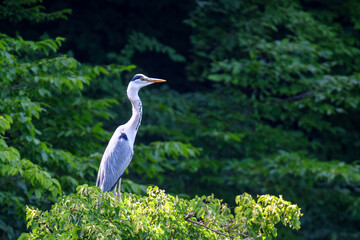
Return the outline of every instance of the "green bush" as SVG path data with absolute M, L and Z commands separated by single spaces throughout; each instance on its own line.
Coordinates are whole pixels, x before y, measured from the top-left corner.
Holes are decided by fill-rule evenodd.
M 148 187 L 146 196 L 123 193 L 119 203 L 112 193 L 101 193 L 99 188 L 84 185 L 77 188 L 77 193 L 61 197 L 48 212 L 28 207 L 26 217 L 31 232 L 22 234 L 19 239 L 49 239 L 53 238 L 90 239 L 227 239 L 274 239 L 277 235 L 276 224 L 280 223 L 293 229 L 299 229 L 301 212 L 297 206 L 279 197 L 267 195 L 258 196 L 257 202 L 248 194 L 236 196 L 236 206 L 233 212 L 222 200 L 216 199 L 213 195 L 198 197 L 188 200 L 167 194 L 156 187 Z

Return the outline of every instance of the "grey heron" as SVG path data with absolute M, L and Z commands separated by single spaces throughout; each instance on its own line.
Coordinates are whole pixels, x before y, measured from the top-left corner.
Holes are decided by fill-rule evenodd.
M 97 177 L 96 186 L 100 188 L 104 192 L 114 191 L 114 195 L 116 195 L 116 185 L 118 184 L 117 198 L 120 202 L 121 177 L 128 166 L 134 154 L 133 148 L 136 135 L 142 119 L 142 104 L 138 94 L 139 90 L 144 87 L 154 83 L 166 82 L 166 80 L 154 78 L 150 78 L 142 74 L 136 74 L 131 80 L 127 88 L 127 95 L 132 105 L 132 115 L 129 121 L 125 124 L 118 127 L 112 136 L 106 148 L 101 161 Z

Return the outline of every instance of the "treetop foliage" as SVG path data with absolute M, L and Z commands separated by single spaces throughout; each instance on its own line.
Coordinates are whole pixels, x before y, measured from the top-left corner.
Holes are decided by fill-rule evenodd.
M 196 197 L 190 200 L 186 200 L 175 196 L 169 195 L 156 187 L 148 187 L 146 197 L 129 193 L 123 193 L 119 203 L 112 193 L 101 193 L 99 188 L 84 185 L 77 188 L 77 193 L 65 196 L 52 206 L 51 210 L 43 212 L 37 209 L 27 208 L 26 218 L 28 222 L 27 226 L 33 230 L 29 233 L 21 235 L 20 239 L 54 238 L 59 237 L 64 238 L 105 239 L 193 239 L 271 239 L 277 236 L 277 230 L 275 226 L 279 223 L 294 229 L 300 229 L 300 209 L 294 205 L 280 197 L 265 195 L 259 196 L 256 201 L 248 194 L 236 196 L 236 205 L 234 213 L 222 201 L 211 196 Z

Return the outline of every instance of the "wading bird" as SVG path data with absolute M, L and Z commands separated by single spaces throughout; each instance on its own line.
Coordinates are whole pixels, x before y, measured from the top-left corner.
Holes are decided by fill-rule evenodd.
M 133 148 L 136 135 L 141 122 L 142 114 L 142 104 L 138 94 L 139 90 L 144 87 L 154 83 L 166 82 L 166 80 L 154 78 L 150 78 L 142 74 L 136 74 L 131 80 L 127 89 L 127 95 L 132 105 L 132 115 L 129 121 L 125 124 L 118 127 L 111 138 L 103 155 L 98 172 L 96 186 L 100 188 L 104 192 L 114 191 L 114 195 L 116 195 L 116 186 L 118 182 L 117 195 L 118 199 L 120 202 L 121 177 L 128 166 L 134 154 Z

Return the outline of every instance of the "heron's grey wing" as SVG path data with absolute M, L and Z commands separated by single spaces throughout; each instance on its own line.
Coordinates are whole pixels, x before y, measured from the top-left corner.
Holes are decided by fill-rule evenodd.
M 97 182 L 96 184 L 103 192 L 112 191 L 127 167 L 128 167 L 133 155 L 133 151 L 130 145 L 127 137 L 125 133 L 121 133 L 118 138 L 115 134 L 110 141 L 104 153 L 100 166 L 97 178 Z

